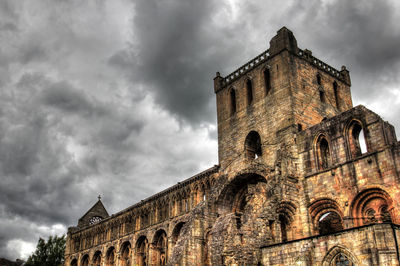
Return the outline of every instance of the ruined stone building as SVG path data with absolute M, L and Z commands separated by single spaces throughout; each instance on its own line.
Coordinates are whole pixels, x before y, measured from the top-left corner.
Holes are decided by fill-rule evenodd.
M 400 215 L 400 145 L 396 138 L 394 127 L 364 106 L 352 106 L 349 71 L 344 67 L 338 70 L 314 57 L 311 51 L 300 49 L 292 32 L 282 27 L 271 40 L 269 49 L 225 77 L 218 73 L 214 79 L 214 91 L 216 95 L 218 130 L 218 164 L 165 190 L 110 216 L 100 200 L 68 232 L 65 258 L 67 266 L 110 265 L 358 265 L 399 265 Z

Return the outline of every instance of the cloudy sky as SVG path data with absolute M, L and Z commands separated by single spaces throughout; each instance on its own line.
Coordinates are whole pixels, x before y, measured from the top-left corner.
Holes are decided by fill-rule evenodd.
M 400 7 L 397 0 L 367 1 L 311 0 L 307 1 L 175 0 L 36 0 L 0 0 L 0 257 L 25 259 L 33 250 L 39 237 L 65 233 L 96 201 L 99 194 L 110 213 L 114 213 L 152 194 L 217 164 L 216 111 L 212 80 L 218 70 L 224 76 L 268 48 L 269 41 L 280 27 L 286 26 L 293 31 L 301 48 L 310 48 L 315 56 L 337 68 L 346 65 L 351 72 L 354 104 L 364 104 L 400 129 L 400 87 L 399 83 L 400 63 Z

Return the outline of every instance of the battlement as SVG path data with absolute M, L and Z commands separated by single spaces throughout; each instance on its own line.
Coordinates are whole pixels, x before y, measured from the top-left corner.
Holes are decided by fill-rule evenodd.
M 335 78 L 344 82 L 348 85 L 351 85 L 349 73 L 344 65 L 340 71 L 317 58 L 313 56 L 311 51 L 307 49 L 303 50 L 298 48 L 296 40 L 292 32 L 285 27 L 282 27 L 277 33 L 277 35 L 272 38 L 270 42 L 270 48 L 255 57 L 223 78 L 218 71 L 215 80 L 215 90 L 216 94 L 220 90 L 226 87 L 242 77 L 273 57 L 285 50 L 289 51 L 293 55 L 305 60 L 312 65 Z
M 234 71 L 230 74 L 223 78 L 222 79 L 221 84 L 221 88 L 228 86 L 230 84 L 241 77 L 269 59 L 269 50 L 266 50 L 251 60 Z
M 301 58 L 312 64 L 314 66 L 335 78 L 336 78 L 344 82 L 348 85 L 351 85 L 349 75 L 349 73 L 344 65 L 342 67 L 341 71 L 338 70 L 317 58 L 313 56 L 311 51 L 307 49 L 303 50 L 299 49 L 298 50 L 297 56 Z
M 314 66 L 335 78 L 339 79 L 349 85 L 351 85 L 350 82 L 349 74 L 345 66 L 342 66 L 342 69 L 340 71 L 317 58 L 313 56 L 311 51 L 306 49 L 305 50 L 299 49 L 298 50 L 297 56 L 305 60 Z M 269 60 L 271 57 L 268 50 L 266 50 L 237 69 L 231 73 L 221 79 L 220 89 L 224 88 L 231 84 L 236 80 L 242 77 L 254 69 L 261 64 Z M 219 71 L 216 76 L 219 77 Z

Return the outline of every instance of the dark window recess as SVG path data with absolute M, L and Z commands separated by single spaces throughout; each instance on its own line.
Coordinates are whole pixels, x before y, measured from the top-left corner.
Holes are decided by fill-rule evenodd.
M 271 82 L 270 71 L 269 69 L 265 69 L 264 72 L 264 78 L 266 94 L 267 96 L 270 93 L 271 89 Z
M 338 86 L 336 82 L 333 83 L 333 88 L 335 100 L 336 107 L 339 108 L 339 101 L 338 90 Z
M 248 105 L 250 105 L 252 103 L 253 99 L 253 89 L 252 82 L 249 78 L 246 82 L 246 86 L 247 94 Z
M 319 141 L 318 142 L 318 151 L 319 163 L 319 167 L 320 169 L 324 169 L 328 168 L 329 164 L 330 156 L 329 146 L 328 142 L 324 137 L 320 137 Z
M 247 158 L 251 159 L 255 159 L 262 156 L 261 140 L 260 136 L 257 132 L 253 131 L 251 131 L 247 136 L 245 142 L 245 150 Z
M 236 111 L 236 94 L 234 89 L 233 88 L 230 92 L 230 98 L 231 110 L 231 114 L 234 114 Z

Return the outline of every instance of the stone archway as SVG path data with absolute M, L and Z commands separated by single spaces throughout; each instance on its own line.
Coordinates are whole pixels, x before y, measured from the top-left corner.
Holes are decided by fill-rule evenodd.
M 96 251 L 94 255 L 93 256 L 92 265 L 95 266 L 101 266 L 102 264 L 102 255 L 101 251 Z
M 121 266 L 131 266 L 131 245 L 129 241 L 127 241 L 123 243 L 121 249 Z
M 152 265 L 166 265 L 167 261 L 168 247 L 167 235 L 165 231 L 161 229 L 155 233 L 152 244 L 153 248 Z
M 379 188 L 370 188 L 372 189 L 367 189 L 359 193 L 354 199 L 351 205 L 351 214 L 355 225 L 358 226 L 372 223 L 391 222 L 397 222 L 396 216 L 393 205 L 393 201 L 390 196 L 387 192 Z
M 274 232 L 277 219 L 276 209 L 272 206 L 274 190 L 272 183 L 268 183 L 266 178 L 257 174 L 247 173 L 237 176 L 225 185 L 216 202 L 216 208 L 219 216 L 209 233 L 208 240 L 205 244 L 205 252 L 204 257 L 208 259 L 212 265 L 230 265 L 234 264 L 241 265 L 256 265 L 258 261 L 259 251 L 259 247 L 271 242 Z
M 148 241 L 146 237 L 147 236 L 142 236 L 138 238 L 136 245 L 136 264 L 139 266 L 147 266 L 148 264 L 148 256 L 149 250 L 148 245 Z
M 357 258 L 346 248 L 341 246 L 335 246 L 328 251 L 323 260 L 321 265 L 324 266 L 329 266 L 344 265 L 351 266 L 355 265 L 359 265 Z

